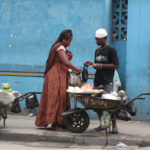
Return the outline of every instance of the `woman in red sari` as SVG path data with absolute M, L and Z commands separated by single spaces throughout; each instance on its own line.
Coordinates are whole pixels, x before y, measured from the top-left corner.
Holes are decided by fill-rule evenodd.
M 69 96 L 66 91 L 68 87 L 69 81 L 69 77 L 68 68 L 75 70 L 78 74 L 80 71 L 80 69 L 74 66 L 69 60 L 70 60 L 72 56 L 71 52 L 67 51 L 66 47 L 70 46 L 72 39 L 72 30 L 66 30 L 62 31 L 58 38 L 52 46 L 46 63 L 46 67 L 44 75 L 44 82 L 43 87 L 40 104 L 37 115 L 35 123 L 36 126 L 45 127 L 46 127 L 50 124 L 52 124 L 52 130 L 63 130 L 64 125 L 63 120 L 62 112 L 69 108 L 70 106 Z

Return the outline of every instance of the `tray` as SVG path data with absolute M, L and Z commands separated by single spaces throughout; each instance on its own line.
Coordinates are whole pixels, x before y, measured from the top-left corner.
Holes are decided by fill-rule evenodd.
M 78 92 L 74 92 L 67 90 L 68 93 L 75 95 L 89 95 L 96 94 L 100 94 L 104 93 L 104 91 L 90 92 L 84 91 Z

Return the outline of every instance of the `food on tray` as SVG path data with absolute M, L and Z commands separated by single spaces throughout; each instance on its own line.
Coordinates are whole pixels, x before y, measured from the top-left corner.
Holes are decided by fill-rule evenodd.
M 81 90 L 86 91 L 90 89 L 93 89 L 93 85 L 87 84 L 85 84 L 81 86 Z
M 85 85 L 81 86 L 81 88 L 77 87 L 73 87 L 69 86 L 67 91 L 70 92 L 74 93 L 78 93 L 83 92 L 81 93 L 85 92 L 94 93 L 101 92 L 105 91 L 103 89 L 97 90 L 99 89 L 93 89 L 93 85 L 87 84 L 83 84 Z
M 102 89 L 93 89 L 93 85 L 88 84 L 84 84 L 81 88 L 82 91 L 91 92 L 101 92 L 105 90 Z
M 81 92 L 83 91 L 78 87 L 75 87 L 69 86 L 67 91 L 70 92 L 76 92 L 74 93 L 78 92 L 76 93 Z

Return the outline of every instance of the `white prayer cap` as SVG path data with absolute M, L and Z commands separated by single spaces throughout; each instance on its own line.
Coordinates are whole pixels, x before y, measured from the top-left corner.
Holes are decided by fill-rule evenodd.
M 96 30 L 95 37 L 98 38 L 102 38 L 107 37 L 107 31 L 106 30 L 101 28 L 101 29 Z

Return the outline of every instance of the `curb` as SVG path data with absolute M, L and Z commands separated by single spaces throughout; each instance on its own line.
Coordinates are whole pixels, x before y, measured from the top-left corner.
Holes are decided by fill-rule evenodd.
M 106 141 L 106 136 L 100 137 L 95 136 L 91 137 L 79 134 L 74 135 L 70 136 L 63 136 L 45 135 L 31 134 L 13 133 L 1 132 L 0 135 L 0 140 L 3 141 L 14 141 L 31 142 L 35 142 L 42 141 L 47 142 L 51 141 L 52 142 L 69 143 L 82 144 L 99 145 L 105 145 Z M 146 146 L 150 146 L 150 137 L 147 137 L 140 139 L 129 137 L 127 137 L 119 135 L 118 137 L 114 136 L 108 136 L 108 145 L 116 146 L 119 142 L 125 143 L 127 145 L 131 145 Z

